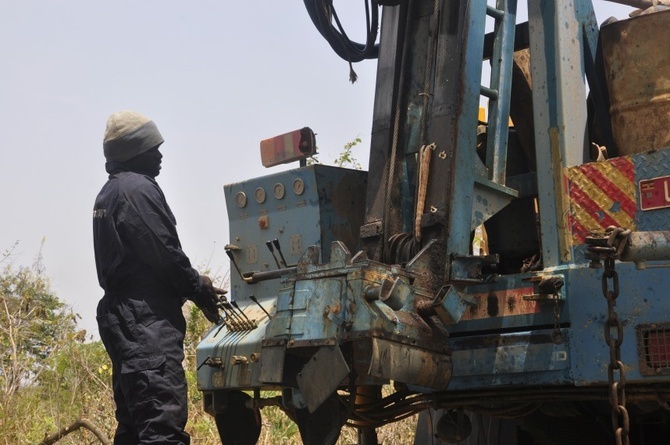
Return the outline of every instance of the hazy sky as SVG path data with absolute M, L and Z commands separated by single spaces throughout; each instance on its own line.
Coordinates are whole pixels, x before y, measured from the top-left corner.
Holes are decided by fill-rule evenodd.
M 373 60 L 354 65 L 360 79 L 353 85 L 348 82 L 348 64 L 337 57 L 313 26 L 301 0 L 214 1 L 124 0 L 110 2 L 86 0 L 5 0 L 0 3 L 0 179 L 2 209 L 0 215 L 0 252 L 19 242 L 13 256 L 14 265 L 31 265 L 44 239 L 43 255 L 46 271 L 58 296 L 82 316 L 81 327 L 96 335 L 95 308 L 102 292 L 97 283 L 92 246 L 92 204 L 105 179 L 102 138 L 107 117 L 113 112 L 125 109 L 137 110 L 154 120 L 165 138 L 163 168 L 158 180 L 176 216 L 182 245 L 196 267 L 207 266 L 223 275 L 229 267 L 223 247 L 228 241 L 228 227 L 222 185 L 296 166 L 261 167 L 258 142 L 263 139 L 309 125 L 317 134 L 321 162 L 332 163 L 345 144 L 359 136 L 364 141 L 354 154 L 366 166 L 371 126 L 376 64 Z M 333 1 L 351 37 L 363 41 L 364 1 L 337 0 Z M 624 18 L 631 9 L 598 0 L 594 1 L 599 22 L 610 16 Z

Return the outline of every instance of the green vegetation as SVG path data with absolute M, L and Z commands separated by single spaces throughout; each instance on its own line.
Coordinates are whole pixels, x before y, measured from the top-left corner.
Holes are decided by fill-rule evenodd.
M 10 261 L 12 249 L 8 249 L 0 258 L 3 268 L 0 274 L 0 444 L 34 444 L 78 418 L 85 417 L 102 426 L 109 424 L 107 420 L 112 409 L 109 364 L 105 350 L 99 342 L 85 343 L 85 332 L 76 330 L 77 316 L 55 296 L 44 270 L 40 254 L 31 267 L 14 267 Z M 84 443 L 73 434 L 70 443 Z M 111 433 L 111 425 L 106 429 Z
M 360 137 L 356 137 L 355 139 L 345 144 L 342 150 L 333 161 L 333 164 L 339 167 L 360 170 L 362 169 L 362 165 L 354 155 L 352 150 L 363 141 Z M 320 163 L 317 154 L 307 159 L 307 164 L 310 165 Z
M 101 341 L 93 341 L 84 330 L 78 330 L 77 321 L 80 317 L 58 299 L 45 272 L 40 252 L 31 267 L 15 267 L 11 260 L 16 244 L 0 255 L 0 445 L 36 444 L 82 420 L 97 431 L 99 436 L 112 438 L 116 427 L 111 376 L 111 364 Z M 189 421 L 187 428 L 192 437 L 192 445 L 220 445 L 214 419 L 203 411 L 202 394 L 197 390 L 196 347 L 210 325 L 195 305 L 188 303 L 183 307 L 187 322 L 184 365 L 189 388 Z M 297 426 L 278 407 L 267 407 L 262 410 L 262 429 L 258 445 L 302 444 Z M 412 444 L 416 416 L 378 429 L 380 444 Z M 88 428 L 79 428 L 58 440 L 59 444 L 67 445 L 100 443 L 99 439 Z M 358 137 L 345 145 L 334 164 L 341 167 L 360 169 L 361 165 L 353 155 L 352 149 L 362 141 Z M 338 444 L 357 444 L 357 434 L 354 429 L 344 427 Z
M 32 267 L 15 267 L 11 261 L 11 249 L 0 255 L 0 388 L 0 445 L 38 444 L 46 438 L 82 419 L 86 420 L 104 436 L 111 438 L 116 427 L 111 382 L 111 364 L 101 342 L 87 339 L 85 331 L 76 329 L 78 317 L 53 293 L 39 254 Z M 183 308 L 188 321 L 185 345 L 185 366 L 189 389 L 189 422 L 187 426 L 194 445 L 220 445 L 214 420 L 202 410 L 202 394 L 197 391 L 195 353 L 196 347 L 209 324 L 197 308 L 189 303 Z M 263 425 L 259 445 L 301 444 L 298 427 L 277 407 L 267 407 L 262 410 Z M 415 417 L 379 429 L 380 444 L 411 444 L 415 422 Z M 92 432 L 85 428 L 80 428 L 60 439 L 58 445 L 93 444 L 100 442 Z M 355 429 L 344 428 L 338 444 L 351 444 L 357 442 Z

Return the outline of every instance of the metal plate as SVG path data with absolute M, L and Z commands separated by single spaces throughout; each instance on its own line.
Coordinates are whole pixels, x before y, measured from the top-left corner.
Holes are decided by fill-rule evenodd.
M 285 348 L 282 344 L 278 346 L 267 346 L 263 347 L 260 360 L 261 366 L 259 381 L 266 383 L 281 383 L 283 379 L 283 374 L 285 354 Z
M 602 232 L 609 226 L 625 227 L 636 230 L 637 192 L 635 185 L 635 167 L 631 157 L 620 157 L 600 162 L 589 163 L 565 169 L 564 174 L 568 186 L 567 191 L 570 205 L 569 210 L 569 219 L 573 245 L 584 244 L 586 236 L 593 232 Z
M 372 355 L 368 374 L 379 378 L 386 379 L 433 389 L 442 390 L 446 389 L 451 378 L 452 364 L 450 356 L 432 351 L 422 349 L 385 339 L 379 338 L 372 338 Z
M 645 211 L 670 207 L 670 176 L 664 176 L 639 181 L 640 207 L 642 211 Z
M 633 155 L 633 159 L 635 167 L 635 176 L 638 183 L 660 177 L 670 176 L 670 149 L 657 150 L 659 151 Z M 666 230 L 670 216 L 670 207 L 668 208 L 659 208 L 652 211 L 640 211 L 636 216 L 636 226 L 635 230 L 642 231 L 649 231 Z M 640 205 L 642 197 L 640 195 Z
M 339 347 L 338 345 L 322 347 L 311 358 L 297 375 L 297 382 L 310 412 L 314 412 L 324 401 L 334 393 L 349 373 L 350 370 Z
M 524 296 L 533 294 L 533 287 L 515 289 L 508 289 L 500 291 L 494 291 L 487 293 L 469 295 L 478 303 L 474 305 L 470 305 L 463 315 L 461 320 L 475 320 L 529 314 L 535 314 L 541 312 L 541 307 L 540 302 L 524 299 Z
M 503 374 L 517 374 L 541 371 L 549 371 L 566 369 L 570 367 L 569 347 L 568 343 L 556 344 L 552 342 L 550 332 L 543 332 L 504 334 L 458 339 L 452 343 L 453 348 L 452 359 L 454 364 L 453 373 L 454 377 L 469 377 L 481 375 L 496 376 Z

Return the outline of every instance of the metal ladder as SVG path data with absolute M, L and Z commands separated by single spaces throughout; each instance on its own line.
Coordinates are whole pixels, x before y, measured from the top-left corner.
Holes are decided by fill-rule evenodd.
M 481 94 L 489 99 L 486 160 L 486 165 L 488 172 L 488 179 L 497 184 L 505 185 L 509 117 L 515 32 L 516 20 L 517 0 L 497 0 L 495 8 L 487 4 L 487 15 L 495 19 L 493 52 L 491 59 L 491 65 L 490 87 L 481 86 Z

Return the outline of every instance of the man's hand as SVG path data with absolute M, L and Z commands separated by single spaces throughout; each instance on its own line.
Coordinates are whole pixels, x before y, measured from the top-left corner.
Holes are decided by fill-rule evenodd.
M 200 289 L 198 293 L 192 297 L 192 299 L 196 305 L 203 313 L 208 320 L 213 323 L 218 323 L 220 320 L 219 309 L 217 305 L 219 300 L 217 295 L 222 295 L 226 293 L 225 290 L 214 287 L 211 280 L 208 276 L 202 275 L 199 278 Z

